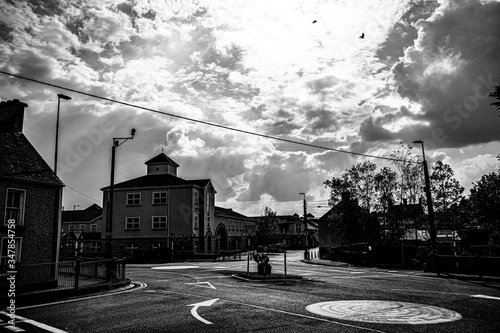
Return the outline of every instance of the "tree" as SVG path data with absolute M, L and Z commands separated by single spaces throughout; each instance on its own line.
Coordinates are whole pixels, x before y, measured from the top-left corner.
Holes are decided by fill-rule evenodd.
M 366 208 L 369 212 L 372 208 L 373 204 L 373 199 L 375 196 L 375 175 L 376 165 L 372 162 L 366 161 L 362 163 L 359 163 L 344 171 L 339 178 L 335 177 L 324 182 L 325 186 L 331 189 L 329 204 L 334 205 L 340 201 L 344 192 L 348 192 L 351 198 L 358 200 L 360 206 Z
M 421 190 L 423 186 L 423 171 L 420 163 L 419 163 L 419 156 L 412 153 L 413 146 L 401 144 L 401 148 L 391 154 L 394 164 L 400 173 L 401 181 L 399 185 L 400 197 L 400 202 L 403 202 L 403 199 L 407 199 L 408 203 L 417 203 L 421 196 Z
M 499 110 L 500 112 L 500 84 L 496 86 L 494 91 L 489 94 L 489 96 L 493 98 L 498 100 L 498 102 L 493 102 L 489 105 L 495 106 L 497 110 Z
M 488 230 L 490 233 L 490 240 L 496 244 L 500 244 L 500 172 L 492 172 L 486 175 L 483 175 L 477 183 L 473 183 L 473 187 L 471 188 L 469 197 L 470 207 L 472 211 L 472 215 L 475 220 L 475 224 L 481 228 Z
M 377 209 L 382 211 L 386 214 L 389 204 L 394 201 L 394 194 L 397 189 L 397 175 L 394 171 L 387 167 L 383 167 L 374 177 L 375 184 L 375 188 L 377 192 L 377 201 L 376 205 Z
M 454 172 L 452 168 L 447 164 L 445 164 L 441 161 L 437 161 L 432 170 L 432 173 L 430 177 L 431 183 L 431 190 L 433 201 L 435 211 L 444 213 L 454 204 L 458 204 L 461 200 L 464 189 L 457 180 L 453 178 Z
M 258 219 L 257 223 L 256 234 L 257 238 L 262 239 L 268 239 L 273 238 L 280 234 L 278 223 L 277 212 L 266 206 L 264 210 L 264 215 Z

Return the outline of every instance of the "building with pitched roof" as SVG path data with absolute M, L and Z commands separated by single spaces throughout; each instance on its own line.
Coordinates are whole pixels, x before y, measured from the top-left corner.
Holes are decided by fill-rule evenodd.
M 214 236 L 216 240 L 216 250 L 221 251 L 229 250 L 240 251 L 238 250 L 245 251 L 248 249 L 253 249 L 255 246 L 255 235 L 256 223 L 255 219 L 245 216 L 230 209 L 215 206 L 215 223 Z
M 214 251 L 216 245 L 208 235 L 212 234 L 215 227 L 215 210 L 214 205 L 216 191 L 209 179 L 187 180 L 177 177 L 177 169 L 179 165 L 162 152 L 145 163 L 147 167 L 147 175 L 122 182 L 114 185 L 112 233 L 113 256 L 137 257 L 137 255 L 156 258 L 162 258 L 170 256 L 173 251 L 179 252 L 183 251 L 193 253 L 209 253 Z M 103 216 L 106 221 L 109 213 L 108 207 L 110 187 L 101 188 L 103 192 Z
M 27 265 L 45 263 L 57 263 L 59 256 L 59 243 L 61 227 L 61 220 L 60 209 L 62 202 L 62 189 L 64 185 L 25 136 L 23 130 L 24 110 L 28 105 L 17 100 L 0 102 L 0 155 L 2 159 L 0 166 L 0 201 L 3 205 L 3 221 L 0 227 L 1 251 L 0 249 L 1 266 L 12 263 L 8 260 L 15 260 L 16 265 Z M 8 248 L 11 250 L 12 238 L 15 242 L 14 256 L 9 256 Z M 9 223 L 15 224 L 15 230 L 8 227 Z M 18 282 L 22 283 L 22 277 L 18 277 Z M 55 271 L 46 273 L 54 275 Z
M 96 204 L 93 204 L 85 209 L 77 210 L 62 210 L 62 224 L 61 247 L 61 256 L 73 256 L 75 253 L 75 248 L 76 242 L 73 236 L 74 236 L 75 231 L 79 238 L 78 246 L 79 252 L 82 256 L 93 256 L 101 254 L 101 241 L 103 229 L 102 208 Z

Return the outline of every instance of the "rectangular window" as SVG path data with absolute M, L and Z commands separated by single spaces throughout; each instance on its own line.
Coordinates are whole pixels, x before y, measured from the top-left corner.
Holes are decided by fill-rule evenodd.
M 193 195 L 193 203 L 194 205 L 198 205 L 199 203 L 199 194 L 198 190 L 195 189 Z
M 296 224 L 295 225 L 295 232 L 299 232 L 299 234 L 302 230 L 302 223 L 298 223 Z
M 136 252 L 139 249 L 138 244 L 138 243 L 133 242 L 131 243 L 127 243 L 126 246 L 126 253 L 129 255 L 133 255 L 135 250 Z
M 152 250 L 155 251 L 159 251 L 161 248 L 161 243 L 159 242 L 153 242 L 152 246 Z
M 4 225 L 7 225 L 9 220 L 15 220 L 16 226 L 24 226 L 24 218 L 25 196 L 25 190 L 20 190 L 8 188 L 7 191 L 7 197 L 5 209 L 5 216 Z
M 207 212 L 210 212 L 210 194 L 207 194 L 206 199 L 206 208 Z
M 127 193 L 126 205 L 130 206 L 131 205 L 140 205 L 141 203 L 141 194 L 139 193 Z
M 193 216 L 193 227 L 194 229 L 198 229 L 199 227 L 199 217 L 198 213 L 195 213 Z
M 126 217 L 125 230 L 139 230 L 140 228 L 140 218 L 138 217 Z
M 80 224 L 79 227 L 80 231 L 85 232 L 85 225 L 84 224 Z
M 73 232 L 75 228 L 74 229 L 74 225 L 69 225 L 68 231 L 71 232 Z
M 153 192 L 153 204 L 156 205 L 163 204 L 167 204 L 167 192 Z
M 97 224 L 91 224 L 91 232 L 97 232 Z
M 166 229 L 167 227 L 167 217 L 165 216 L 153 216 L 152 221 L 152 229 Z
M 10 237 L 2 237 L 1 242 L 0 265 L 4 266 L 9 264 L 9 260 L 15 260 L 16 263 L 19 263 L 21 260 L 21 248 L 22 238 L 20 237 L 8 238 Z
M 95 253 L 100 252 L 100 243 L 98 242 L 93 242 L 89 243 L 89 250 L 91 253 Z

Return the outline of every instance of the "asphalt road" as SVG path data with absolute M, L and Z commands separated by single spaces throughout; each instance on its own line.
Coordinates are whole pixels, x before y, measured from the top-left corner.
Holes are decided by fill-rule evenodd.
M 500 332 L 500 282 L 440 278 L 424 272 L 354 267 L 330 267 L 300 262 L 302 251 L 288 253 L 287 263 L 288 280 L 250 280 L 234 278 L 235 273 L 246 274 L 247 261 L 201 262 L 171 263 L 162 265 L 128 265 L 127 276 L 137 283 L 138 287 L 120 292 L 54 304 L 46 304 L 17 310 L 16 314 L 24 318 L 15 326 L 29 332 L 288 332 Z M 271 256 L 272 276 L 283 274 L 283 253 Z M 0 332 L 11 332 L 4 323 L 0 328 Z M 256 272 L 255 263 L 250 262 L 250 272 Z M 5 320 L 5 314 L 0 314 L 0 318 Z

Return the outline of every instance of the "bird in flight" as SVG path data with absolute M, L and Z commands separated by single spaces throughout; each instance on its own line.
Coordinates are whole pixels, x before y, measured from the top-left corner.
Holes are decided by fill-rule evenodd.
M 312 24 L 313 22 L 313 24 L 318 22 L 316 21 L 318 20 L 313 20 Z
M 359 37 L 359 38 L 364 39 L 365 35 L 366 34 L 362 33 L 361 34 Z

